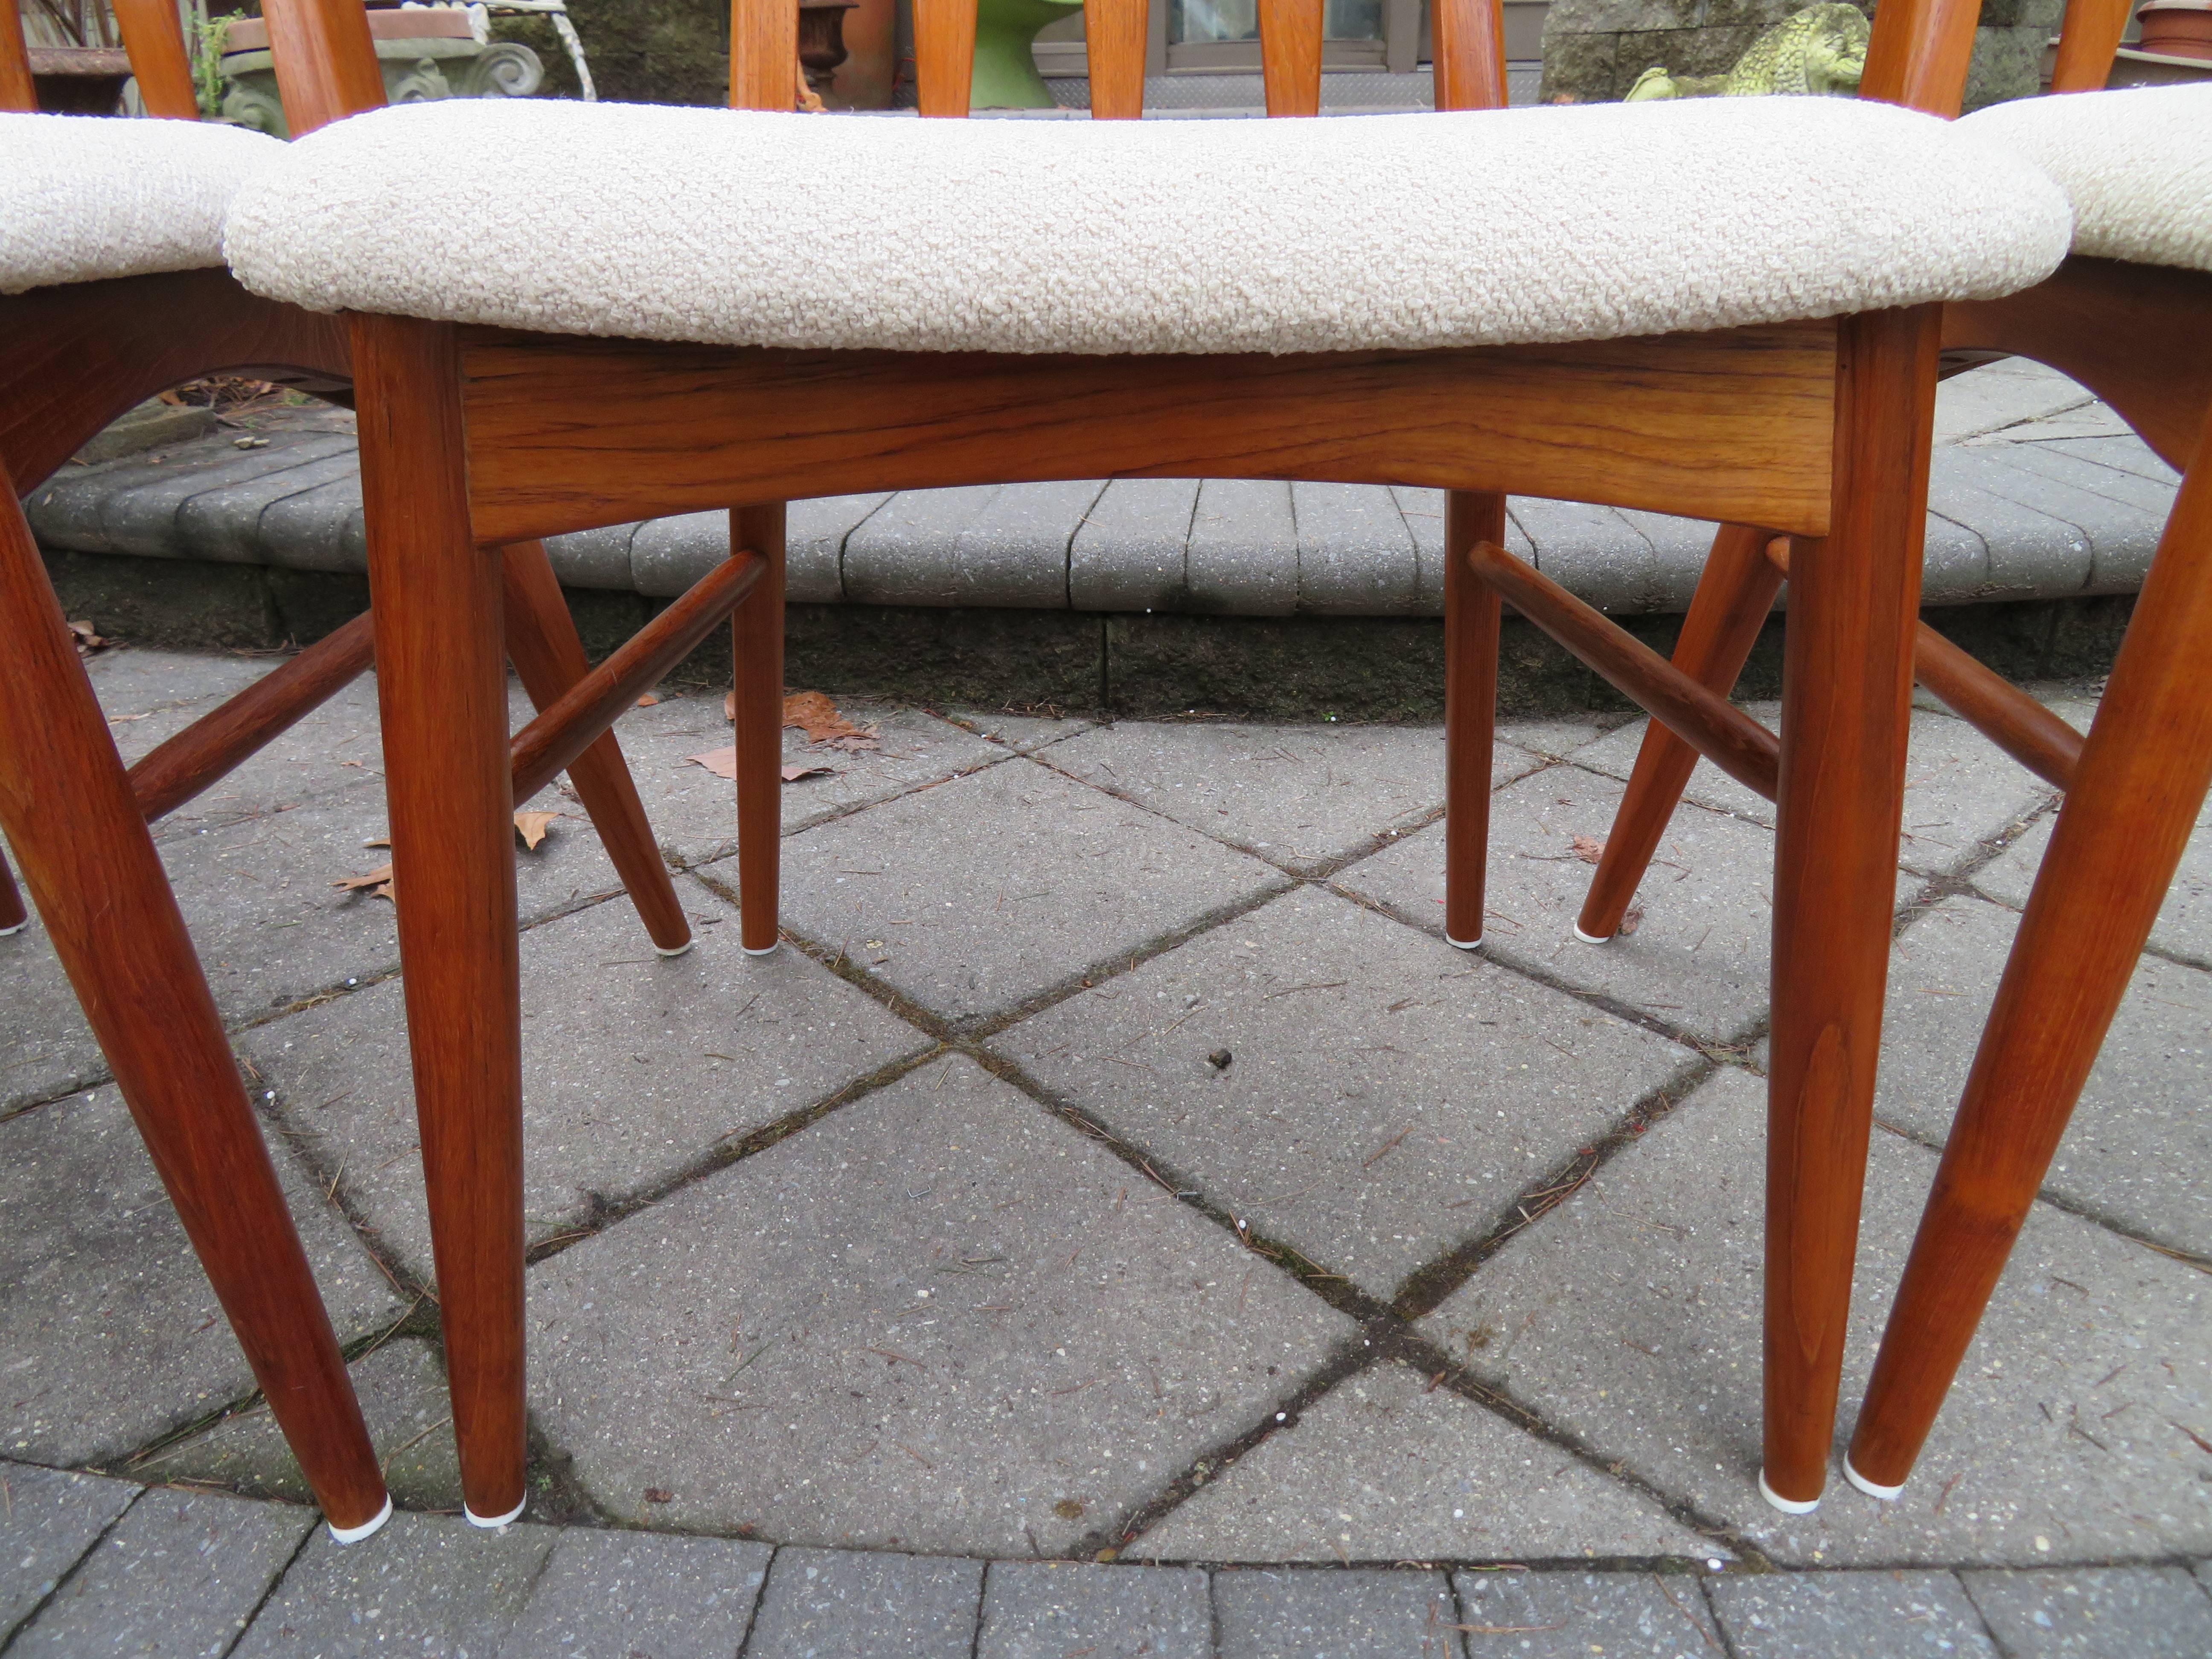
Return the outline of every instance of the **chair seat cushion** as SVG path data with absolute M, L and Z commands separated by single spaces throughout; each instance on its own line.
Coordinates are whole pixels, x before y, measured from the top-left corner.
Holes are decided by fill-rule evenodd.
M 234 194 L 246 174 L 283 151 L 280 143 L 258 132 L 193 122 L 0 112 L 0 295 L 45 285 L 221 265 L 223 216 Z
M 296 142 L 234 204 L 226 251 L 247 288 L 296 303 L 558 332 L 784 347 L 1097 354 L 1330 351 L 1613 338 L 1804 318 L 2011 291 L 2040 280 L 2063 254 L 2071 223 L 2061 193 L 2035 169 L 1925 116 L 1844 100 L 1776 98 L 1327 119 L 1113 123 L 872 118 L 525 100 L 427 103 L 370 112 Z
M 2186 84 L 2029 99 L 1993 106 L 1960 121 L 1960 127 L 2041 167 L 2069 193 L 2075 216 L 2075 251 L 2088 256 L 2212 270 L 2212 84 Z

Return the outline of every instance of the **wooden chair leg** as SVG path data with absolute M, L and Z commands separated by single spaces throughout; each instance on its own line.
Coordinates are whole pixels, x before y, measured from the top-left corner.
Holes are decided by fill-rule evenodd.
M 693 946 L 690 927 L 655 842 L 635 783 L 614 733 L 610 730 L 572 761 L 567 771 L 657 950 L 663 956 L 681 956 Z M 507 653 L 532 702 L 542 713 L 590 672 L 588 659 L 542 542 L 529 540 L 502 550 Z
M 775 502 L 734 509 L 731 516 L 732 550 L 757 551 L 768 562 L 763 575 L 732 616 L 741 941 L 746 952 L 758 956 L 775 951 L 779 939 L 779 869 L 781 823 L 781 764 L 785 590 L 785 506 Z
M 1470 951 L 1483 944 L 1488 823 L 1491 795 L 1501 606 L 1497 592 L 1474 576 L 1468 565 L 1468 553 L 1479 542 L 1504 543 L 1507 503 L 1501 495 L 1454 490 L 1447 497 L 1444 586 L 1446 658 L 1446 866 L 1445 935 L 1449 944 Z
M 4 470 L 0 470 L 0 814 L 52 939 L 180 1219 L 274 1414 L 340 1542 L 369 1535 L 390 1514 L 390 1503 L 347 1370 L 186 929 Z
M 1786 639 L 1775 882 L 1765 1294 L 1765 1494 L 1778 1509 L 1802 1513 L 1815 1506 L 1825 1486 L 1844 1341 L 1890 946 L 1936 374 L 1936 307 L 1869 313 L 1841 325 L 1833 515 L 1828 537 L 1797 543 Z
M 478 1526 L 501 1526 L 520 1514 L 525 1499 L 524 1292 L 519 967 L 501 555 L 476 547 L 469 513 L 458 347 L 452 325 L 362 315 L 352 322 L 371 592 L 376 621 L 380 698 L 406 1012 L 451 1397 L 466 1515 Z
M 1846 1464 L 1852 1482 L 1879 1497 L 1894 1497 L 1911 1469 L 2005 1264 L 2125 991 L 2212 781 L 2212 701 L 2204 697 L 2203 665 L 2212 632 L 2212 468 L 2200 462 L 2185 476 L 2027 906 L 1891 1314 Z M 2212 425 L 2197 453 L 2212 454 Z
M 1763 551 L 1771 533 L 1741 526 L 1721 526 L 1681 629 L 1673 662 L 1691 678 L 1723 696 L 1734 688 L 1784 578 Z M 1604 943 L 1614 938 L 1697 763 L 1697 751 L 1656 719 L 1650 725 L 1574 932 L 1586 943 Z
M 0 938 L 20 932 L 27 923 L 27 914 L 3 851 L 0 853 Z

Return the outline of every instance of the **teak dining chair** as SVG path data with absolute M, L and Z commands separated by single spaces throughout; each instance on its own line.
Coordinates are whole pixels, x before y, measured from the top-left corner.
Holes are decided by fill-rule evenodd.
M 737 617 L 742 921 L 749 947 L 774 945 L 773 724 L 752 716 L 778 679 L 781 501 L 844 491 L 1108 476 L 1267 477 L 1447 488 L 1453 836 L 1480 854 L 1501 593 L 1595 659 L 1613 681 L 1740 771 L 1780 771 L 1764 1484 L 1785 1507 L 1809 1508 L 1825 1486 L 1879 1034 L 1941 302 L 2025 288 L 2057 264 L 2069 220 L 2048 180 L 1925 116 L 1879 102 L 1806 99 L 1242 124 L 891 121 L 581 104 L 448 103 L 370 112 L 310 134 L 240 195 L 226 236 L 233 270 L 255 292 L 351 316 L 414 1073 L 464 1486 L 471 1517 L 489 1526 L 520 1512 L 525 1470 L 519 1006 L 498 669 L 501 584 L 483 546 L 657 512 L 732 507 L 732 560 L 681 602 L 708 613 L 755 581 Z M 1508 489 L 1756 523 L 1798 539 L 1783 732 L 1778 740 L 1501 550 Z M 1971 0 L 1895 0 L 1877 26 L 1869 79 L 1891 99 L 1954 100 L 1974 27 Z M 795 19 L 778 0 L 738 0 L 732 33 L 733 100 L 787 109 Z M 1504 103 L 1496 6 L 1453 0 L 1436 12 L 1445 102 Z M 1316 107 L 1320 4 L 1272 0 L 1263 13 L 1274 107 Z M 924 113 L 959 113 L 969 73 L 961 0 L 922 0 L 916 15 Z M 320 72 L 288 40 L 321 33 L 339 63 L 369 48 L 350 0 L 267 0 L 280 74 Z M 1134 0 L 1099 0 L 1091 18 L 1093 76 L 1114 113 L 1135 113 Z M 379 228 L 401 189 L 415 209 L 473 228 L 452 246 L 391 247 Z M 1480 918 L 1479 860 L 1460 871 L 1458 915 Z M 472 166 L 425 178 L 420 156 L 466 152 Z
M 1844 1468 L 1853 1485 L 1881 1498 L 1897 1497 L 1940 1410 L 2092 1069 L 2212 782 L 2212 702 L 2203 695 L 2203 664 L 2212 649 L 2212 86 L 2102 92 L 2130 11 L 2126 0 L 2076 0 L 2066 16 L 2050 97 L 1996 105 L 1960 124 L 2042 167 L 2067 191 L 2077 221 L 2071 255 L 2045 283 L 2010 295 L 1945 307 L 1943 345 L 1978 361 L 2012 354 L 2043 362 L 2077 379 L 2118 411 L 2184 479 L 2096 716 L 2086 738 L 1923 623 L 1917 629 L 1915 670 L 1921 683 L 2065 798 L 2011 951 L 1880 1348 Z M 1763 534 L 1724 528 L 1684 627 L 1675 664 L 1722 696 L 1731 687 L 1790 566 L 1767 554 Z M 1695 753 L 1656 724 L 1647 736 L 1577 930 L 1601 940 L 1615 931 L 1696 760 Z
M 149 120 L 40 115 L 12 5 L 0 25 L 0 817 L 61 961 L 252 1370 L 340 1541 L 368 1535 L 390 1507 L 341 1356 L 147 825 L 198 795 L 368 668 L 374 648 L 367 614 L 305 651 L 125 770 L 16 501 L 118 414 L 151 393 L 212 372 L 262 373 L 341 397 L 350 377 L 349 343 L 342 324 L 247 295 L 221 267 L 222 216 L 240 178 L 282 147 L 260 135 L 199 124 L 178 16 L 169 0 L 114 0 Z M 545 763 L 557 726 L 540 720 L 515 748 L 525 785 L 542 787 L 565 763 L 661 950 L 685 949 L 690 932 L 613 740 Z M 584 679 L 585 657 L 540 544 L 505 550 L 510 650 L 533 698 L 549 708 Z M 0 933 L 27 925 L 20 895 L 0 860 Z

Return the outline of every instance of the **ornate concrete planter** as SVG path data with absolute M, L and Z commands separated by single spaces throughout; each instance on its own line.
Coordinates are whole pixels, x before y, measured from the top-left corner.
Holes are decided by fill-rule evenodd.
M 483 43 L 473 38 L 465 13 L 456 9 L 370 9 L 368 14 L 388 101 L 396 103 L 453 98 L 525 97 L 537 91 L 544 79 L 541 62 L 529 48 L 513 43 Z M 222 106 L 225 118 L 283 137 L 289 137 L 267 42 L 266 27 L 258 19 L 239 19 L 230 24 L 219 67 L 231 85 Z

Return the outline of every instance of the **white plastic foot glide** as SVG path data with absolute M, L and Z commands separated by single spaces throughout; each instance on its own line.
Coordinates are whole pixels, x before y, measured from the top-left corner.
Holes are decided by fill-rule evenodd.
M 1818 1508 L 1820 1501 L 1819 1498 L 1806 1501 L 1787 1499 L 1776 1493 L 1768 1483 L 1762 1469 L 1759 1481 L 1760 1493 L 1767 1504 L 1778 1511 L 1792 1515 L 1811 1514 Z
M 1591 945 L 1602 945 L 1612 942 L 1613 935 L 1594 935 L 1583 931 L 1577 923 L 1572 926 L 1573 935 L 1580 941 Z
M 9 927 L 0 927 L 0 937 L 8 937 L 22 931 L 29 925 L 27 916 L 25 921 Z
M 744 954 L 759 957 L 774 954 L 780 946 L 780 941 L 765 947 L 742 946 Z
M 1903 1490 L 1903 1482 L 1892 1486 L 1885 1486 L 1871 1481 L 1855 1468 L 1847 1455 L 1844 1462 L 1844 1471 L 1850 1485 L 1865 1494 L 1885 1502 L 1897 1500 Z
M 1479 935 L 1473 941 L 1464 941 L 1450 937 L 1448 933 L 1445 936 L 1447 944 L 1459 950 L 1471 951 L 1480 949 L 1483 943 L 1483 936 Z
M 670 958 L 680 957 L 692 951 L 696 942 L 695 939 L 676 947 L 662 947 L 656 945 L 653 947 L 660 957 Z
M 333 1522 L 326 1522 L 331 1538 L 337 1545 L 343 1546 L 362 1541 L 374 1535 L 384 1527 L 393 1513 L 392 1501 L 387 1494 L 381 1510 L 369 1521 L 357 1527 L 343 1528 Z
M 495 1518 L 482 1517 L 465 1505 L 464 1513 L 469 1523 L 479 1528 L 495 1529 L 507 1525 L 520 1517 L 526 1504 L 526 1497 L 523 1502 L 519 1502 L 512 1510 Z

